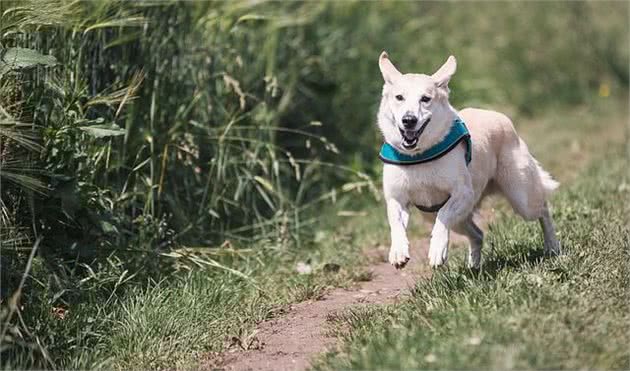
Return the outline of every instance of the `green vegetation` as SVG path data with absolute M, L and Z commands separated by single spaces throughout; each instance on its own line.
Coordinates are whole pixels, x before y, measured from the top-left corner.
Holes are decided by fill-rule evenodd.
M 630 250 L 630 212 L 627 201 L 630 196 L 630 179 L 627 166 L 629 158 L 625 150 L 614 151 L 581 176 L 575 184 L 562 190 L 554 200 L 556 221 L 562 236 L 564 255 L 556 259 L 543 259 L 542 243 L 537 225 L 524 223 L 516 217 L 501 215 L 487 235 L 485 262 L 481 272 L 474 273 L 464 268 L 462 253 L 450 269 L 434 272 L 433 278 L 420 280 L 409 299 L 397 306 L 358 308 L 347 312 L 337 318 L 345 344 L 340 354 L 330 354 L 318 364 L 317 369 L 487 369 L 576 369 L 584 367 L 602 369 L 626 369 L 630 363 L 627 345 L 630 340 L 630 317 L 627 297 Z
M 628 4 L 611 2 L 494 3 L 332 2 L 154 2 L 34 0 L 0 3 L 0 365 L 4 368 L 148 368 L 193 367 L 233 343 L 247 346 L 255 322 L 279 314 L 285 305 L 321 295 L 328 287 L 348 285 L 370 277 L 362 268 L 361 249 L 388 242 L 381 204 L 373 202 L 380 166 L 374 153 L 381 138 L 372 124 L 382 82 L 375 59 L 385 48 L 403 71 L 431 71 L 450 54 L 457 55 L 460 67 L 451 88 L 453 104 L 500 108 L 512 115 L 538 157 L 564 179 L 572 179 L 597 150 L 623 136 L 620 124 L 627 113 L 628 75 Z M 421 283 L 413 300 L 387 312 L 412 322 L 413 309 L 432 299 L 438 309 L 453 305 L 444 295 L 450 289 L 460 301 L 476 292 L 491 307 L 494 287 L 506 273 L 517 291 L 532 283 L 529 274 L 542 277 L 544 298 L 570 300 L 572 313 L 586 321 L 576 303 L 603 299 L 590 296 L 582 281 L 566 281 L 587 293 L 580 297 L 553 291 L 557 266 L 573 269 L 573 260 L 601 286 L 612 276 L 597 270 L 593 261 L 572 256 L 536 265 L 527 258 L 526 249 L 537 242 L 527 227 L 503 217 L 488 239 L 495 250 L 487 258 L 494 271 L 475 278 L 457 269 L 440 273 L 434 281 Z M 624 217 L 613 204 L 625 191 L 601 193 L 593 176 L 557 197 L 562 232 L 571 252 L 601 242 L 587 220 Z M 366 334 L 394 320 L 370 310 L 355 317 L 374 320 Z M 610 360 L 585 361 L 602 367 L 618 365 L 617 350 L 605 348 Z M 349 336 L 348 350 L 352 356 L 361 338 L 360 325 Z M 614 254 L 615 235 L 608 233 L 609 249 L 597 249 L 598 254 Z M 569 218 L 584 207 L 591 211 L 577 224 Z M 297 274 L 296 263 L 310 264 L 313 274 Z M 619 303 L 604 295 L 611 303 L 609 321 L 615 320 Z M 559 339 L 550 335 L 529 346 L 533 349 Z M 522 297 L 521 305 L 556 305 Z M 330 365 L 351 365 L 341 356 L 329 358 Z M 498 269 L 508 256 L 514 267 Z M 619 166 L 611 164 L 600 171 L 617 171 Z M 613 187 L 613 178 L 600 187 Z
M 228 346 L 249 347 L 254 324 L 282 313 L 286 304 L 319 297 L 327 288 L 342 286 L 369 278 L 359 268 L 353 240 L 357 233 L 361 244 L 379 238 L 375 232 L 367 232 L 368 226 L 362 225 L 357 228 L 346 229 L 322 236 L 317 246 L 302 246 L 300 250 L 279 245 L 259 246 L 254 249 L 219 252 L 231 256 L 222 263 L 239 269 L 237 274 L 218 267 L 206 267 L 207 259 L 193 257 L 183 272 L 164 276 L 160 281 L 145 279 L 126 270 L 121 261 L 112 258 L 90 270 L 89 274 L 74 272 L 60 278 L 67 285 L 63 294 L 69 305 L 40 302 L 41 298 L 54 298 L 61 294 L 52 288 L 29 287 L 28 293 L 34 297 L 23 301 L 25 318 L 36 321 L 29 335 L 41 342 L 41 348 L 36 344 L 20 351 L 15 350 L 4 366 L 9 370 L 30 365 L 68 369 L 114 368 L 121 369 L 140 369 L 174 367 L 191 368 L 203 361 L 213 362 L 214 353 Z M 307 261 L 314 271 L 310 274 L 296 274 L 296 264 Z M 36 265 L 31 273 L 33 277 L 45 277 L 43 267 Z M 336 264 L 342 267 L 338 272 L 331 272 L 327 264 Z M 16 348 L 27 344 L 14 342 Z

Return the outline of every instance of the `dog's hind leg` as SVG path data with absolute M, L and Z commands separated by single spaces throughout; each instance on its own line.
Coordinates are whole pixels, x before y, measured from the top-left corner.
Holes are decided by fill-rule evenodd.
M 560 249 L 558 240 L 556 238 L 552 219 L 547 204 L 547 199 L 553 190 L 559 185 L 538 163 L 529 152 L 525 143 L 518 137 L 517 145 L 507 148 L 502 151 L 498 162 L 496 182 L 504 195 L 508 200 L 515 211 L 526 220 L 539 220 L 543 230 L 545 252 L 551 254 L 558 254 Z
M 539 220 L 541 226 L 543 231 L 544 243 L 544 250 L 545 254 L 552 255 L 559 255 L 561 252 L 560 244 L 556 236 L 552 218 L 550 214 L 549 210 L 546 204 L 545 204 L 542 217 Z
M 481 255 L 481 247 L 482 249 L 484 235 L 482 230 L 474 223 L 472 213 L 470 216 L 453 228 L 454 231 L 467 237 L 470 242 L 468 260 L 468 267 L 476 269 L 480 267 Z

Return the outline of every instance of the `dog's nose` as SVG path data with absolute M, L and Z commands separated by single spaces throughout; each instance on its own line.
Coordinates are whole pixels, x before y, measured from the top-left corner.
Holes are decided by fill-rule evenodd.
M 415 115 L 411 114 L 405 114 L 402 119 L 402 122 L 405 128 L 412 128 L 417 124 L 418 120 L 418 119 Z

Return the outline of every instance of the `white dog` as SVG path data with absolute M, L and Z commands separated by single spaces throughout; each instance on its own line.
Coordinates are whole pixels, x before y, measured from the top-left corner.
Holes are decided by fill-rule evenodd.
M 446 262 L 448 253 L 449 231 L 453 230 L 466 236 L 470 242 L 468 265 L 477 269 L 480 264 L 483 233 L 473 222 L 473 213 L 485 196 L 497 191 L 504 195 L 517 213 L 527 220 L 539 219 L 543 231 L 545 253 L 558 255 L 560 248 L 546 201 L 550 194 L 558 185 L 531 155 L 526 144 L 517 134 L 509 118 L 498 112 L 469 108 L 458 112 L 450 105 L 448 83 L 456 70 L 456 59 L 451 55 L 441 68 L 431 76 L 422 74 L 403 74 L 396 69 L 384 51 L 379 58 L 379 66 L 385 82 L 378 114 L 378 125 L 385 139 L 380 157 L 384 161 L 383 184 L 391 233 L 391 247 L 388 261 L 397 268 L 403 268 L 410 258 L 409 243 L 406 233 L 410 207 L 416 207 L 433 215 L 437 212 L 430 242 L 429 259 L 431 266 L 440 266 Z

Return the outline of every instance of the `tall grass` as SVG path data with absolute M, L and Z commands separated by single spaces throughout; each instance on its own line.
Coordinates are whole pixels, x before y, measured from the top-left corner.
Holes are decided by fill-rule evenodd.
M 5 212 L 15 214 L 14 220 L 3 224 L 3 293 L 9 294 L 20 285 L 21 267 L 26 257 L 19 251 L 37 236 L 43 237 L 40 250 L 44 265 L 22 291 L 44 296 L 23 298 L 29 316 L 35 321 L 47 314 L 37 313 L 48 304 L 59 309 L 94 301 L 80 282 L 95 275 L 93 281 L 114 293 L 116 286 L 134 276 L 139 284 L 147 275 L 159 277 L 179 268 L 163 257 L 171 248 L 228 246 L 233 247 L 256 241 L 283 245 L 297 241 L 311 220 L 301 215 L 326 197 L 334 184 L 326 181 L 325 173 L 340 172 L 334 178 L 353 181 L 347 174 L 359 175 L 352 187 L 370 186 L 370 179 L 356 171 L 325 162 L 321 152 L 335 153 L 337 148 L 320 134 L 321 124 L 310 115 L 295 115 L 292 100 L 306 98 L 305 81 L 313 72 L 304 68 L 310 55 L 301 55 L 299 39 L 304 38 L 303 26 L 321 12 L 322 5 L 300 4 L 288 6 L 271 4 L 258 16 L 259 5 L 240 3 L 167 4 L 110 2 L 38 2 L 2 3 L 2 54 L 25 52 L 40 60 L 55 58 L 53 62 L 24 64 L 20 58 L 4 59 L 2 79 L 17 93 L 2 100 L 6 106 L 21 108 L 10 119 L 30 124 L 28 134 L 37 138 L 38 153 L 30 155 L 40 177 L 22 177 L 16 189 L 3 188 L 3 197 L 29 198 Z M 55 363 L 45 351 L 29 353 L 31 342 L 39 342 L 40 337 L 27 331 L 34 323 L 13 323 L 8 352 L 11 357 L 33 357 L 35 364 L 45 366 Z M 3 181 L 11 174 L 4 157 L 18 158 L 18 151 L 27 150 L 26 142 L 13 140 L 15 149 L 3 156 Z M 44 195 L 34 195 L 27 181 L 45 181 Z M 240 274 L 211 259 L 196 259 L 200 263 Z M 5 231 L 18 230 L 27 238 L 4 238 Z M 116 253 L 115 269 L 108 269 L 107 256 Z M 290 7 L 300 16 L 296 19 L 283 13 Z M 127 271 L 142 269 L 142 275 L 124 275 Z M 293 44 L 278 43 L 284 37 L 294 40 Z M 47 268 L 54 278 L 48 283 Z M 297 147 L 302 149 L 298 155 L 291 154 Z
M 137 231 L 156 236 L 144 246 L 168 245 L 173 241 L 197 245 L 213 245 L 226 239 L 289 238 L 296 235 L 296 207 L 334 184 L 316 159 L 352 165 L 355 170 L 367 171 L 375 158 L 370 150 L 379 140 L 371 125 L 380 78 L 373 59 L 380 49 L 388 49 L 403 70 L 430 72 L 451 52 L 461 60 L 453 99 L 459 104 L 492 102 L 530 113 L 549 104 L 588 102 L 600 89 L 627 89 L 627 28 L 621 3 L 538 3 L 525 6 L 493 3 L 448 5 L 433 3 L 338 4 L 324 3 L 128 3 L 109 1 L 68 3 L 36 2 L 3 3 L 3 48 L 26 47 L 56 57 L 57 66 L 2 74 L 20 96 L 4 104 L 21 106 L 17 120 L 31 123 L 43 146 L 39 163 L 49 176 L 49 193 L 33 212 L 46 216 L 42 229 L 50 229 L 48 243 L 64 249 L 75 241 L 77 251 L 91 251 L 95 240 L 106 240 L 109 247 L 136 244 Z M 476 10 L 485 16 L 473 22 L 467 16 Z M 71 233 L 89 237 L 79 242 Z M 343 148 L 343 159 L 336 153 Z
M 460 65 L 452 99 L 457 104 L 508 106 L 514 113 L 531 115 L 550 106 L 585 104 L 595 96 L 627 94 L 628 28 L 626 3 L 537 3 L 289 2 L 154 2 L 34 0 L 0 3 L 0 240 L 2 276 L 1 295 L 5 299 L 18 287 L 33 243 L 41 239 L 34 272 L 21 292 L 41 295 L 24 298 L 30 308 L 75 306 L 86 300 L 82 295 L 94 287 L 79 282 L 98 282 L 105 298 L 122 283 L 144 285 L 149 278 L 161 278 L 190 261 L 239 274 L 229 258 L 219 261 L 190 255 L 189 251 L 235 252 L 230 248 L 306 246 L 321 215 L 321 203 L 349 190 L 375 189 L 370 176 L 377 174 L 374 150 L 380 139 L 372 123 L 381 82 L 375 59 L 386 48 L 403 71 L 431 72 L 450 54 L 456 54 Z M 28 349 L 41 338 L 28 332 L 44 314 L 34 309 L 20 325 L 13 321 L 12 349 Z M 49 366 L 56 362 L 42 349 L 36 365 Z

